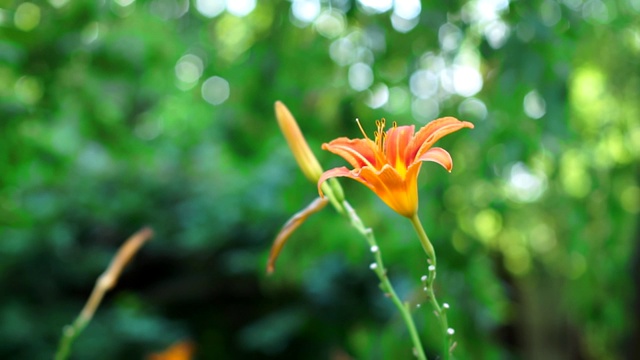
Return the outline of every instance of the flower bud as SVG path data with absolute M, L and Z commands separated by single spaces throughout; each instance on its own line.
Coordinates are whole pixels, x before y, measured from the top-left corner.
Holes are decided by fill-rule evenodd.
M 281 101 L 276 101 L 275 106 L 276 117 L 280 128 L 300 168 L 305 176 L 311 181 L 316 183 L 324 171 L 315 156 L 309 147 L 295 119 L 286 106 Z

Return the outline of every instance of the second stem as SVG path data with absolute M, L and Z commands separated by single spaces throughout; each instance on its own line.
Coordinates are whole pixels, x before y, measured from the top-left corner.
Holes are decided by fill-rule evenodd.
M 440 323 L 443 339 L 443 358 L 446 360 L 450 359 L 451 351 L 451 340 L 452 330 L 449 331 L 446 311 L 449 307 L 446 303 L 441 307 L 435 295 L 434 287 L 434 283 L 436 276 L 436 266 L 437 264 L 435 251 L 425 231 L 417 214 L 415 214 L 410 220 L 416 232 L 424 250 L 428 258 L 429 265 L 427 278 L 425 282 L 425 288 L 427 292 L 429 300 Z

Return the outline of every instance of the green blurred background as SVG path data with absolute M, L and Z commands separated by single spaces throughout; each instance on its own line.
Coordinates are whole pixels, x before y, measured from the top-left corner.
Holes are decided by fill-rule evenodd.
M 0 1 L 0 359 L 51 359 L 63 326 L 73 320 L 121 242 L 144 225 L 152 226 L 156 234 L 129 266 L 74 347 L 74 359 L 139 359 L 185 338 L 194 342 L 199 359 L 410 359 L 410 341 L 397 311 L 379 290 L 365 241 L 330 207 L 310 219 L 289 239 L 273 276 L 265 276 L 266 257 L 279 226 L 318 195 L 315 186 L 302 177 L 274 121 L 273 104 L 279 99 L 289 106 L 325 169 L 345 164 L 342 159 L 320 150 L 320 144 L 340 136 L 360 137 L 354 118 L 359 118 L 371 135 L 377 118 L 420 126 L 439 116 L 455 116 L 475 123 L 475 129 L 460 131 L 439 141 L 455 159 L 451 175 L 435 164 L 424 164 L 420 178 L 420 215 L 439 257 L 438 298 L 452 306 L 449 315 L 460 359 L 628 359 L 640 353 L 639 313 L 640 109 L 640 0 L 565 0 L 380 1 L 368 0 L 173 0 Z M 392 279 L 402 298 L 424 304 L 419 278 L 425 271 L 424 255 L 409 222 L 386 207 L 373 193 L 354 181 L 344 180 L 344 191 L 367 225 L 374 228 Z M 429 356 L 435 359 L 439 351 L 438 325 L 427 305 L 413 311 Z

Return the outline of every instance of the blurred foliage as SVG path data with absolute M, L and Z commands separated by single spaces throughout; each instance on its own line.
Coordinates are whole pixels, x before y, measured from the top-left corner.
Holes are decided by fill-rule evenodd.
M 321 143 L 339 136 L 360 136 L 355 117 L 372 133 L 374 120 L 383 117 L 404 124 L 421 124 L 446 114 L 474 122 L 475 130 L 459 132 L 440 141 L 455 158 L 452 174 L 427 163 L 420 178 L 420 215 L 439 255 L 438 297 L 451 305 L 450 324 L 456 329 L 458 359 L 624 359 L 640 352 L 638 239 L 640 131 L 640 2 L 636 0 L 430 1 L 315 0 L 267 1 L 176 0 L 26 1 L 0 0 L 0 338 L 0 358 L 34 359 L 51 358 L 63 326 L 73 320 L 119 244 L 142 225 L 152 225 L 157 236 L 137 256 L 74 346 L 75 359 L 141 358 L 183 340 L 193 341 L 197 358 L 234 359 L 250 358 L 367 359 L 410 358 L 410 342 L 398 315 L 378 289 L 364 240 L 328 208 L 308 221 L 287 244 L 272 278 L 263 276 L 269 245 L 284 221 L 316 196 L 316 188 L 301 176 L 274 122 L 273 103 L 280 99 L 289 106 L 326 169 L 343 164 L 339 158 L 319 151 Z M 418 304 L 425 301 L 418 282 L 425 269 L 424 256 L 409 224 L 358 183 L 344 181 L 348 197 L 377 236 L 392 279 L 402 296 Z M 431 358 L 435 358 L 439 341 L 432 314 L 424 305 L 414 312 Z

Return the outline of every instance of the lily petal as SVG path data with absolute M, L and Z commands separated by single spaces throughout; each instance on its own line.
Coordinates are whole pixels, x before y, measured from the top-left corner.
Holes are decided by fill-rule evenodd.
M 450 155 L 447 151 L 442 148 L 438 147 L 434 147 L 429 149 L 416 160 L 419 161 L 430 161 L 435 162 L 439 164 L 445 168 L 449 172 L 451 172 L 453 164 L 452 159 Z
M 404 126 L 394 127 L 389 130 L 386 135 L 385 148 L 386 157 L 392 167 L 396 168 L 403 175 L 402 171 L 405 171 L 409 164 L 405 160 L 405 150 L 413 137 L 415 128 L 412 124 L 411 126 Z
M 407 148 L 406 159 L 408 163 L 414 162 L 430 148 L 436 142 L 443 137 L 464 127 L 473 128 L 473 124 L 465 121 L 461 121 L 453 117 L 444 117 L 431 122 L 419 130 Z
M 379 171 L 369 167 L 363 168 L 360 172 L 360 176 L 365 184 L 373 191 L 392 209 L 401 215 L 408 217 L 413 216 L 417 210 L 418 203 L 417 184 L 417 172 L 420 167 L 418 163 L 414 171 L 412 168 L 405 178 L 401 177 L 399 173 L 390 165 L 386 165 Z
M 340 167 L 328 170 L 324 173 L 322 175 L 318 181 L 318 191 L 321 197 L 325 197 L 322 191 L 322 184 L 327 180 L 331 178 L 338 177 L 347 177 L 358 181 L 370 188 L 371 190 L 375 190 L 363 179 L 359 175 L 361 171 L 360 169 L 350 170 L 345 167 Z
M 267 267 L 267 273 L 270 274 L 275 270 L 275 262 L 286 242 L 294 231 L 311 215 L 319 211 L 327 205 L 328 201 L 326 198 L 316 198 L 315 200 L 302 210 L 297 213 L 287 221 L 278 234 L 272 246 L 269 257 Z
M 349 164 L 355 168 L 360 168 L 366 166 L 373 166 L 376 164 L 375 143 L 368 139 L 349 139 L 345 137 L 341 137 L 330 142 L 322 145 L 322 149 L 329 151 L 344 158 Z

